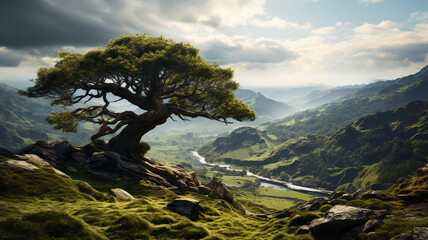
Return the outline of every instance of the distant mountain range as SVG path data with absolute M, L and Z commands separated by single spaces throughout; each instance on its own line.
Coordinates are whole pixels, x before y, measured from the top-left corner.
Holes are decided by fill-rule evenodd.
M 394 109 L 416 100 L 426 100 L 428 96 L 428 66 L 416 74 L 390 81 L 383 81 L 347 90 L 347 96 L 314 109 L 297 113 L 280 120 L 264 124 L 257 128 L 245 128 L 237 129 L 229 135 L 217 139 L 211 144 L 206 145 L 199 150 L 200 154 L 206 157 L 208 161 L 224 162 L 248 167 L 252 167 L 252 171 L 286 180 L 290 179 L 297 183 L 309 186 L 321 186 L 329 188 L 341 187 L 346 188 L 367 187 L 382 188 L 411 172 L 405 171 L 397 175 L 398 169 L 385 168 L 382 162 L 386 159 L 396 159 L 396 154 L 388 155 L 389 151 L 383 152 L 379 148 L 388 148 L 390 152 L 395 147 L 404 144 L 403 151 L 419 151 L 425 143 L 427 136 L 426 108 L 427 102 L 419 102 L 413 103 L 392 113 L 388 112 L 362 118 L 367 115 Z M 395 165 L 410 164 L 406 169 L 415 169 L 421 165 L 420 155 L 416 156 L 419 160 L 412 161 L 414 156 L 410 154 L 400 158 Z M 367 151 L 377 156 L 370 161 L 366 157 Z M 389 176 L 386 171 L 382 176 L 383 169 L 391 170 Z M 366 129 L 351 126 L 360 126 L 363 122 Z M 352 135 L 361 130 L 364 134 Z M 384 128 L 378 127 L 382 125 L 391 126 Z
M 0 146 L 4 147 L 11 150 L 17 150 L 36 141 L 43 140 L 68 140 L 77 145 L 82 145 L 90 142 L 90 136 L 94 134 L 97 126 L 89 123 L 81 123 L 77 133 L 63 133 L 55 129 L 45 121 L 51 111 L 60 109 L 51 106 L 49 99 L 37 99 L 25 97 L 18 94 L 16 89 L 4 84 L 0 84 Z M 266 98 L 261 93 L 256 93 L 250 90 L 240 89 L 235 94 L 257 111 L 259 120 L 254 125 L 284 116 L 289 115 L 293 110 L 289 105 Z M 204 119 L 193 119 L 189 122 L 184 122 L 180 121 L 174 122 L 169 121 L 165 126 L 158 127 L 169 132 L 173 129 L 200 130 L 202 131 L 206 128 L 211 131 L 214 130 L 220 133 L 232 128 L 218 122 L 214 123 L 210 120 Z M 134 109 L 138 114 L 142 111 L 137 109 L 132 104 L 113 106 L 116 111 L 130 110 Z

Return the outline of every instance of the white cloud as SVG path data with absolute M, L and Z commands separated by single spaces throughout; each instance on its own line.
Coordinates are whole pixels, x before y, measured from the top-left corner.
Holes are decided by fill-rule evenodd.
M 254 19 L 250 21 L 250 23 L 256 26 L 267 28 L 275 28 L 282 29 L 287 28 L 306 29 L 310 29 L 312 24 L 308 23 L 307 23 L 303 25 L 293 22 L 289 22 L 282 19 L 278 17 L 267 17 L 264 19 Z
M 335 32 L 336 28 L 334 27 L 325 27 L 321 28 L 315 29 L 311 31 L 311 34 L 320 35 L 326 35 L 333 34 Z

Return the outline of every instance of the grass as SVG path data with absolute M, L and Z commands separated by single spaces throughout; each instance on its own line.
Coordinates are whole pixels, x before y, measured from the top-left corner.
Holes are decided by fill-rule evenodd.
M 278 233 L 282 232 L 291 239 L 302 239 L 302 236 L 296 237 L 287 234 L 287 225 L 280 219 L 264 219 L 242 215 L 234 210 L 229 204 L 225 202 L 227 208 L 216 203 L 220 200 L 210 198 L 194 193 L 189 193 L 179 197 L 188 197 L 200 200 L 200 210 L 196 220 L 192 221 L 185 217 L 170 211 L 166 207 L 168 203 L 179 196 L 164 188 L 129 179 L 113 179 L 109 181 L 103 181 L 95 179 L 81 171 L 73 175 L 77 180 L 57 175 L 48 170 L 27 171 L 5 166 L 0 166 L 0 213 L 0 235 L 2 239 L 162 239 L 274 239 L 279 237 Z M 107 194 L 108 190 L 115 187 L 120 187 L 128 191 L 135 196 L 136 200 L 120 200 Z M 245 206 L 264 211 L 268 209 L 246 201 Z M 311 239 L 310 235 L 305 235 L 306 239 Z M 91 185 L 82 181 L 89 181 Z

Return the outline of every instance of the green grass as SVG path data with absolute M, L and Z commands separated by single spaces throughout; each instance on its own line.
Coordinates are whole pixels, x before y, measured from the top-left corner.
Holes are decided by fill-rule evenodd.
M 277 219 L 263 219 L 243 215 L 234 210 L 227 202 L 226 208 L 216 203 L 220 200 L 210 198 L 194 193 L 189 193 L 180 197 L 188 197 L 200 200 L 200 210 L 196 219 L 192 221 L 185 217 L 172 212 L 166 208 L 167 204 L 179 196 L 174 193 L 161 187 L 130 179 L 114 179 L 110 181 L 104 181 L 93 178 L 82 171 L 73 175 L 78 180 L 56 175 L 48 170 L 27 171 L 5 166 L 0 166 L 0 213 L 0 235 L 2 239 L 162 239 L 271 239 L 278 238 L 279 231 L 292 239 L 302 239 L 302 236 L 294 237 L 287 233 L 287 224 L 282 224 L 283 220 Z M 120 186 L 135 196 L 136 200 L 120 200 L 107 194 L 108 189 Z M 251 202 L 245 202 L 245 206 L 250 206 L 250 209 L 269 210 Z M 81 180 L 89 181 L 91 185 L 87 184 Z M 306 235 L 306 239 L 311 239 L 310 235 Z

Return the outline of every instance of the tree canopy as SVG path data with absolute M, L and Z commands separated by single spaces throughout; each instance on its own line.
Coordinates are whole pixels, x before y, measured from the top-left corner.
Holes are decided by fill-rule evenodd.
M 229 68 L 222 68 L 216 63 L 209 63 L 200 55 L 200 51 L 188 43 L 178 42 L 162 37 L 153 37 L 138 34 L 122 36 L 108 42 L 104 49 L 94 49 L 85 53 L 69 52 L 58 52 L 59 60 L 54 67 L 42 67 L 38 69 L 35 85 L 20 93 L 32 97 L 46 97 L 51 98 L 51 104 L 66 107 L 63 112 L 52 112 L 47 120 L 56 128 L 69 132 L 75 131 L 79 121 L 88 121 L 101 125 L 98 132 L 92 136 L 92 140 L 111 134 L 120 133 L 109 141 L 108 146 L 110 150 L 125 154 L 138 153 L 142 136 L 157 126 L 166 122 L 168 118 L 176 117 L 185 120 L 189 118 L 202 117 L 227 123 L 232 119 L 243 121 L 255 119 L 255 112 L 239 99 L 232 94 L 240 85 L 233 80 L 233 70 Z M 131 111 L 116 112 L 111 109 L 112 94 L 118 100 L 124 100 L 145 111 L 141 115 Z M 91 104 L 93 99 L 100 99 L 103 104 Z

